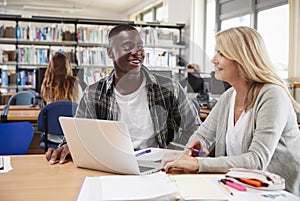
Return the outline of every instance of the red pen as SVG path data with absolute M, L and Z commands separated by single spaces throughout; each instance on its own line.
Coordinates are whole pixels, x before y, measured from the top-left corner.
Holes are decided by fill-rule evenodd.
M 246 187 L 241 185 L 225 179 L 220 180 L 226 185 L 240 191 L 247 191 L 247 188 Z

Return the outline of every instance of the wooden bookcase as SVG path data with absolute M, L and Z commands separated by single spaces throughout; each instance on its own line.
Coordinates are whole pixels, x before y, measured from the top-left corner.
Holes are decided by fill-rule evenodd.
M 175 72 L 179 72 L 184 69 L 181 59 L 181 52 L 185 47 L 182 42 L 181 36 L 184 24 L 139 23 L 131 21 L 108 20 L 94 19 L 66 18 L 61 18 L 33 16 L 32 18 L 25 18 L 20 16 L 10 15 L 0 15 L 0 88 L 1 92 L 9 92 L 30 89 L 35 90 L 39 92 L 44 73 L 52 54 L 57 51 L 62 51 L 70 57 L 75 74 L 89 84 L 93 83 L 103 76 L 107 75 L 112 68 L 112 63 L 106 54 L 107 42 L 107 34 L 111 27 L 118 24 L 130 24 L 135 26 L 139 31 L 144 41 L 146 55 L 144 63 L 150 70 L 165 73 L 166 71 Z

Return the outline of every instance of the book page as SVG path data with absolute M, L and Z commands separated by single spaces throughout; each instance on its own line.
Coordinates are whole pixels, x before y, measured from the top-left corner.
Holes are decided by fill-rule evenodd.
M 77 201 L 91 201 L 114 200 L 175 200 L 177 193 L 176 186 L 164 172 L 160 172 L 147 175 L 125 175 L 105 176 L 85 177 L 78 196 Z
M 152 174 L 148 175 L 142 175 L 140 176 L 136 175 L 114 176 L 101 176 L 102 196 L 103 200 L 152 200 L 158 198 L 163 198 L 161 197 L 170 198 L 168 197 L 177 193 L 176 185 L 172 182 L 171 182 L 169 178 L 166 174 L 162 172 Z
M 181 175 L 174 175 L 170 176 L 173 182 L 176 183 L 177 189 L 178 189 L 180 198 L 184 199 L 185 200 L 200 200 L 219 201 L 228 200 L 226 195 L 225 193 L 227 192 L 222 191 L 222 190 L 218 182 L 220 178 L 214 177 L 207 177 L 204 175 L 191 174 L 193 175 L 186 174 L 183 174 Z

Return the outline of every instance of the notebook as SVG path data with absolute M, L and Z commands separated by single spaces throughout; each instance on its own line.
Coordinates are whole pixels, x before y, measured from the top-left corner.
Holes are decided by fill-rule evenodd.
M 126 122 L 92 119 L 87 119 L 71 117 L 66 117 L 60 116 L 59 120 L 66 139 L 71 153 L 74 164 L 79 167 L 103 171 L 120 174 L 147 174 L 156 172 L 162 169 L 162 164 L 154 161 L 143 161 L 140 165 L 135 155 L 135 154 Z

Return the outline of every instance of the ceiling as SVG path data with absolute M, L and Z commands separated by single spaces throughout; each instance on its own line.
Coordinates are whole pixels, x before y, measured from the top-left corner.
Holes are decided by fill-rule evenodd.
M 122 19 L 130 13 L 138 10 L 143 9 L 152 4 L 156 2 L 160 2 L 163 0 L 0 0 L 0 14 L 17 14 L 22 15 L 27 17 L 36 15 L 39 16 L 57 16 L 74 17 L 83 18 L 87 17 L 107 19 Z

